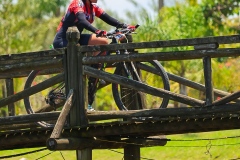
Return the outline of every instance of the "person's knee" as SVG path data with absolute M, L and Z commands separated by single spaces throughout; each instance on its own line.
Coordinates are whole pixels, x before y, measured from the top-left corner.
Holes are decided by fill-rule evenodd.
M 108 39 L 106 38 L 101 38 L 101 44 L 103 45 L 108 44 Z
M 104 45 L 108 44 L 108 39 L 103 37 L 96 37 L 96 36 L 94 33 L 89 40 L 89 43 L 87 44 L 92 45 Z

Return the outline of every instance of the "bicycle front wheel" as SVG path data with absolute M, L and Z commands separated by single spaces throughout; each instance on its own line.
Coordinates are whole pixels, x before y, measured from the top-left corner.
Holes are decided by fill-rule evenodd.
M 148 109 L 159 108 L 166 108 L 168 104 L 169 100 L 168 98 L 163 98 L 159 97 L 146 93 L 141 92 L 121 85 L 119 84 L 112 84 L 112 90 L 114 99 L 117 105 L 120 110 Z M 154 88 L 161 88 L 169 91 L 170 89 L 169 79 L 163 67 L 157 60 L 152 60 L 154 61 L 144 62 L 135 62 L 134 65 L 138 73 L 138 77 L 133 72 L 132 66 L 127 63 L 126 67 L 128 71 L 129 70 L 133 80 L 139 81 L 139 77 L 142 84 L 143 83 Z M 119 64 L 116 69 L 114 73 L 115 74 L 120 75 L 125 77 L 129 76 L 122 65 Z

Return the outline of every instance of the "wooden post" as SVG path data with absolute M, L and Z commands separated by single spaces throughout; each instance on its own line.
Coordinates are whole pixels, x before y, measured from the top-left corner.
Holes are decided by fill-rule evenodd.
M 50 137 L 51 138 L 60 138 L 61 133 L 63 128 L 66 121 L 66 119 L 69 113 L 72 106 L 72 102 L 73 90 L 70 90 L 66 101 L 60 114 L 57 121 L 52 133 Z
M 87 76 L 83 75 L 83 71 L 82 60 L 83 54 L 78 54 L 78 46 L 79 46 L 78 42 L 80 38 L 80 34 L 77 28 L 78 27 L 69 27 L 66 34 L 67 34 L 68 45 L 67 46 L 67 52 L 65 65 L 66 81 L 66 92 L 68 93 L 70 89 L 73 89 L 73 105 L 71 110 L 70 111 L 70 116 L 69 118 L 70 126 L 86 126 L 88 125 L 88 121 L 86 115 L 85 108 L 87 108 L 87 103 L 84 101 L 88 98 L 87 97 L 85 93 L 86 89 L 86 77 Z M 92 158 L 91 154 L 91 149 L 87 149 L 83 150 L 77 150 L 77 159 L 80 160 L 91 160 Z
M 124 92 L 121 93 L 127 94 L 122 96 L 126 98 L 127 99 L 131 99 L 134 101 L 129 100 L 125 101 L 131 104 L 125 104 L 125 106 L 128 106 L 128 110 L 137 110 L 142 109 L 142 105 L 144 105 L 145 97 L 140 94 L 138 94 L 136 90 L 128 89 L 128 93 Z M 125 146 L 124 147 L 124 159 L 127 160 L 140 160 L 140 146 L 136 145 L 127 145 Z M 139 70 L 137 70 L 138 73 L 141 78 L 141 76 Z M 141 99 L 141 102 L 139 102 L 139 99 Z M 133 75 L 134 75 L 134 73 L 130 73 Z M 136 79 L 138 78 L 136 77 L 135 77 Z M 134 97 L 132 96 L 135 95 Z M 142 104 L 139 104 L 140 103 Z
M 13 95 L 14 93 L 13 79 L 11 78 L 7 79 L 6 80 L 6 85 L 7 93 L 7 97 Z M 8 104 L 8 116 L 14 116 L 15 114 L 15 110 L 14 103 L 10 103 L 12 104 Z
M 214 97 L 213 89 L 212 78 L 212 72 L 211 61 L 211 57 L 205 57 L 203 58 L 204 74 L 205 80 L 206 96 L 206 105 L 211 105 L 213 103 Z

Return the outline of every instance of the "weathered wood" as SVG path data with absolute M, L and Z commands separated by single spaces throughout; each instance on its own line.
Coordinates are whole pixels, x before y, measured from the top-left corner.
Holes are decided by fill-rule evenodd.
M 66 48 L 63 48 L 59 49 L 49 50 L 33 52 L 21 53 L 15 54 L 1 55 L 0 57 L 0 61 L 15 60 L 24 59 L 33 58 L 31 59 L 42 57 L 49 57 L 49 59 L 53 59 L 56 56 L 62 55 L 66 52 Z
M 80 138 L 110 136 L 112 137 L 121 135 L 122 137 L 126 136 L 127 137 L 130 135 L 138 137 L 163 134 L 165 135 L 178 134 L 189 133 L 206 132 L 237 129 L 240 129 L 240 122 L 238 116 L 231 116 L 233 117 L 218 118 L 214 118 L 190 119 L 188 118 L 184 119 L 180 117 L 176 120 L 154 121 L 152 122 L 138 123 L 118 124 L 118 123 L 106 125 L 99 124 L 94 126 L 85 128 L 67 129 L 66 128 L 62 134 L 64 137 Z M 52 130 L 43 130 L 29 131 L 25 130 L 18 133 L 0 133 L 0 150 L 21 148 L 30 147 L 46 147 L 46 141 L 50 136 Z
M 110 119 L 114 119 L 123 118 L 127 119 L 135 117 L 161 117 L 163 118 L 175 116 L 190 116 L 188 117 L 195 115 L 210 115 L 218 113 L 229 113 L 240 112 L 240 104 L 226 104 L 228 105 L 223 105 L 207 107 L 199 107 L 179 108 L 163 108 L 147 110 L 130 110 L 126 112 L 127 111 L 100 111 L 88 112 L 88 116 L 89 120 L 93 121 Z
M 65 100 L 59 99 L 57 100 L 55 100 L 55 105 L 53 106 L 49 105 L 51 104 L 46 104 L 41 108 L 37 110 L 35 110 L 35 114 L 36 113 L 48 112 L 53 111 L 63 106 L 64 106 Z
M 66 101 L 64 107 L 63 107 L 61 112 L 59 116 L 55 126 L 51 135 L 50 138 L 60 138 L 61 133 L 65 123 L 68 115 L 72 106 L 72 102 L 73 90 L 70 90 Z
M 167 140 L 164 138 L 156 140 L 149 140 L 142 138 L 128 139 L 120 140 L 122 139 L 115 140 L 111 140 L 100 138 L 94 138 L 96 139 L 90 138 L 62 138 L 58 139 L 54 138 L 49 138 L 47 141 L 47 147 L 48 149 L 53 151 L 66 150 L 80 150 L 88 148 L 90 146 L 94 149 L 119 149 L 124 147 L 128 145 L 129 144 L 135 144 L 140 147 L 162 146 L 163 146 L 166 144 Z
M 192 46 L 202 44 L 214 43 L 223 44 L 239 43 L 240 42 L 240 38 L 239 35 L 233 35 L 231 36 L 219 36 L 215 37 L 195 38 L 190 39 L 170 40 L 166 41 L 164 40 L 160 41 L 144 42 L 138 43 L 134 43 L 120 44 L 122 45 L 117 44 L 93 46 L 83 46 L 79 47 L 79 50 L 82 52 L 99 51 L 112 50 L 131 49 L 137 49 L 156 48 L 172 47 L 185 46 Z
M 23 72 L 23 71 L 40 70 L 52 68 L 57 68 L 62 66 L 62 59 L 52 59 L 48 60 L 42 61 L 24 63 L 10 64 L 8 65 L 0 66 L 0 73 L 8 73 L 20 71 Z
M 233 57 L 240 56 L 240 49 L 236 48 L 237 49 L 230 48 L 226 48 L 228 49 L 208 50 L 197 50 L 183 51 L 169 52 L 165 52 L 145 53 L 140 54 L 120 55 L 105 56 L 89 57 L 84 57 L 83 60 L 83 64 L 105 63 L 112 63 L 124 61 L 128 62 L 133 61 L 143 61 L 158 60 L 163 61 L 182 60 L 200 59 L 207 56 L 208 56 L 212 58 L 225 57 Z
M 168 97 L 169 99 L 193 106 L 203 106 L 204 104 L 204 102 L 200 100 L 195 99 L 190 97 L 174 93 L 158 88 L 154 88 L 139 82 L 117 75 L 110 74 L 93 68 L 91 67 L 85 66 L 84 69 L 85 74 L 86 74 L 90 76 L 102 79 L 113 83 L 117 83 L 121 85 L 126 86 L 130 88 L 153 95 L 161 97 Z
M 124 160 L 139 160 L 141 159 L 140 154 L 140 146 L 136 145 L 128 145 L 124 147 Z
M 222 105 L 227 103 L 231 103 L 230 102 L 235 100 L 236 99 L 240 97 L 240 91 L 238 91 L 236 92 L 231 94 L 220 99 L 215 101 L 211 104 L 208 106 L 213 106 Z
M 0 79 L 15 78 L 27 77 L 31 71 L 26 71 L 22 72 L 18 72 L 2 73 L 0 75 Z M 53 68 L 42 70 L 39 72 L 39 75 L 46 75 L 59 73 L 63 72 L 63 70 L 60 66 L 59 68 Z
M 85 127 L 88 123 L 88 121 L 86 117 L 85 108 L 85 95 L 81 93 L 83 93 L 84 86 L 83 81 L 84 78 L 82 68 L 81 61 L 79 62 L 77 61 L 83 57 L 83 55 L 81 52 L 78 56 L 77 52 L 78 53 L 77 47 L 79 38 L 80 38 L 80 34 L 77 28 L 75 27 L 69 27 L 67 32 L 67 36 L 68 42 L 66 58 L 67 60 L 66 67 L 64 67 L 68 70 L 64 72 L 67 74 L 67 81 L 66 79 L 68 89 L 66 90 L 68 91 L 72 88 L 74 92 L 73 97 L 73 106 L 70 112 L 70 125 L 73 126 L 85 125 Z
M 47 88 L 52 86 L 63 81 L 63 74 L 64 73 L 60 74 L 51 78 L 36 85 L 30 88 L 26 89 L 23 91 L 17 93 L 6 98 L 0 100 L 0 108 L 11 103 L 15 102 L 24 98 L 31 95 L 36 93 Z
M 68 87 L 67 90 L 73 89 L 74 93 L 73 98 L 73 104 L 69 117 L 70 126 L 87 126 L 88 124 L 88 120 L 86 116 L 85 109 L 86 107 L 87 109 L 86 101 L 85 96 L 86 98 L 85 90 L 86 92 L 86 75 L 83 75 L 83 68 L 82 61 L 83 55 L 80 51 L 79 53 L 77 47 L 79 44 L 78 42 L 80 38 L 80 34 L 77 28 L 78 27 L 69 27 L 66 34 L 68 42 L 67 49 L 66 60 L 65 65 L 67 65 L 63 68 L 67 69 L 64 71 L 66 75 L 66 79 L 65 83 L 69 83 L 66 86 Z M 92 148 L 88 148 L 83 150 L 78 150 L 76 151 L 77 159 L 80 160 L 91 160 L 92 158 Z
M 28 76 L 30 72 L 28 71 L 22 72 L 18 71 L 18 72 L 5 73 L 1 73 L 0 75 L 0 79 L 15 78 L 27 77 Z
M 12 130 L 28 129 L 31 128 L 31 129 L 40 127 L 35 123 L 25 123 L 23 124 L 12 124 L 4 125 L 0 125 L 0 131 L 5 131 L 6 132 Z
M 206 105 L 208 105 L 212 104 L 212 103 L 214 99 L 213 89 L 212 74 L 211 59 L 210 57 L 204 57 L 203 60 L 204 74 L 205 84 L 206 92 L 205 90 L 206 96 Z
M 9 59 L 4 61 L 0 61 L 0 66 L 9 65 L 24 64 L 31 63 L 35 63 L 43 61 L 46 61 L 54 59 L 62 59 L 63 55 L 56 55 L 58 56 L 51 57 L 45 56 L 47 57 L 32 57 L 26 58 L 27 57 L 23 56 L 25 58 L 20 59 Z
M 216 49 L 220 46 L 219 45 L 218 43 L 211 43 L 207 44 L 202 44 L 194 45 L 194 49 L 197 50 L 211 49 Z
M 14 94 L 14 88 L 13 79 L 6 79 L 6 84 L 7 92 L 7 96 L 10 96 Z M 14 103 L 10 103 L 12 104 L 8 104 L 8 115 L 10 116 L 14 116 L 15 114 L 15 110 Z
M 0 117 L 0 125 L 16 124 L 31 123 L 40 121 L 44 121 L 55 120 L 57 119 L 60 113 L 58 112 L 51 112 L 47 113 L 40 113 L 25 115 L 16 116 Z
M 190 117 L 196 115 L 213 115 L 219 113 L 235 113 L 240 112 L 240 104 L 226 104 L 228 105 L 223 105 L 207 107 L 201 107 L 179 108 L 165 108 L 146 110 L 130 110 L 126 112 L 127 111 L 92 111 L 87 113 L 87 118 L 92 121 L 104 120 L 109 119 L 129 119 L 135 117 L 155 117 L 164 118 L 174 116 L 188 116 Z M 1 117 L 0 120 L 0 125 L 20 124 L 25 123 L 31 123 L 44 120 L 45 117 L 47 121 L 48 120 L 55 120 L 59 117 L 60 113 L 59 111 L 55 112 L 43 113 L 36 114 L 26 115 L 7 117 Z
M 35 131 L 37 132 L 32 131 L 30 132 L 16 133 L 10 136 L 8 135 L 0 135 L 0 150 L 18 149 L 28 148 L 41 147 L 45 147 L 46 145 L 46 141 L 49 137 L 50 136 L 50 132 L 44 131 L 46 132 L 41 132 Z
M 205 86 L 199 83 L 195 82 L 194 82 L 183 77 L 178 76 L 167 72 L 169 79 L 171 80 L 179 83 L 197 90 L 205 92 L 206 91 Z M 154 74 L 159 75 L 159 73 L 156 69 L 143 64 L 144 63 L 139 63 L 137 64 L 140 69 L 143 69 L 149 72 L 156 73 Z M 215 96 L 224 97 L 230 95 L 230 93 L 216 89 L 213 89 L 213 91 L 215 95 Z M 240 102 L 240 99 L 236 99 L 232 101 L 239 102 Z
M 228 117 L 224 118 L 215 118 L 214 116 L 207 118 L 196 118 L 190 119 L 186 117 L 185 119 L 181 118 L 182 117 L 177 118 L 174 120 L 168 120 L 156 122 L 152 121 L 150 121 L 147 123 L 142 122 L 142 123 L 123 124 L 121 125 L 117 124 L 113 124 L 109 126 L 95 126 L 95 127 L 80 131 L 79 136 L 96 137 L 100 137 L 110 135 L 114 136 L 115 135 L 119 135 L 124 136 L 133 135 L 137 136 L 139 134 L 142 136 L 147 135 L 162 134 L 166 135 L 175 134 L 190 133 L 205 132 L 225 130 L 232 129 L 240 129 L 240 127 L 239 114 L 234 117 L 234 115 L 230 118 Z

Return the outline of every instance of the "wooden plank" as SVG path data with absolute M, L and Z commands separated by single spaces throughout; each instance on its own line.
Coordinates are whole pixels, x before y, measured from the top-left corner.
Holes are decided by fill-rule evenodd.
M 24 123 L 22 124 L 12 124 L 4 125 L 0 125 L 0 131 L 4 131 L 6 132 L 12 130 L 28 129 L 30 128 L 32 129 L 40 127 L 35 123 Z
M 73 100 L 73 106 L 70 112 L 70 125 L 73 126 L 77 126 L 82 125 L 86 126 L 88 123 L 88 121 L 86 117 L 85 110 L 86 106 L 85 105 L 85 95 L 82 94 L 84 89 L 83 85 L 83 78 L 84 78 L 81 64 L 82 63 L 77 61 L 82 58 L 84 54 L 80 53 L 78 56 L 78 50 L 77 46 L 79 38 L 80 38 L 80 34 L 77 28 L 75 27 L 69 27 L 67 34 L 68 43 L 66 56 L 67 60 L 67 63 L 65 68 L 68 69 L 64 72 L 67 74 L 67 81 L 66 79 L 68 90 L 73 89 L 74 93 Z
M 115 135 L 123 137 L 130 135 L 134 136 L 155 135 L 163 134 L 167 135 L 176 134 L 192 133 L 203 132 L 207 132 L 225 130 L 240 129 L 240 124 L 239 117 L 235 116 L 230 117 L 209 118 L 195 119 L 181 118 L 174 120 L 169 120 L 155 122 L 139 123 L 122 124 L 108 125 L 101 125 L 78 129 L 80 128 L 72 129 L 65 129 L 63 133 L 62 132 L 63 137 L 87 138 L 88 137 L 99 137 L 108 136 L 112 137 Z M 46 141 L 50 136 L 52 130 L 37 130 L 35 131 L 24 131 L 12 133 L 0 133 L 0 150 L 10 149 L 39 147 L 46 147 Z
M 165 145 L 167 141 L 166 138 L 158 139 L 157 141 L 155 140 L 150 140 L 142 138 L 122 139 L 118 138 L 113 139 L 101 138 L 74 138 L 68 137 L 70 138 L 49 138 L 47 141 L 47 147 L 48 149 L 53 151 L 57 151 L 62 150 L 60 151 L 69 150 L 79 150 L 88 148 L 90 146 L 94 148 L 95 149 L 107 149 L 105 148 L 112 149 L 119 149 L 124 147 L 130 144 L 135 144 L 140 147 L 162 146 L 164 146 Z
M 139 160 L 141 159 L 140 154 L 140 146 L 136 145 L 128 145 L 124 147 L 124 160 Z
M 0 73 L 8 73 L 20 71 L 22 72 L 26 71 L 37 70 L 43 70 L 45 69 L 62 67 L 62 59 L 52 59 L 48 60 L 42 61 L 24 63 L 10 64 L 2 66 L 0 66 Z
M 179 83 L 197 90 L 205 92 L 206 90 L 204 85 L 196 82 L 194 82 L 183 77 L 178 76 L 170 73 L 167 73 L 170 80 L 174 81 Z M 159 73 L 156 69 L 148 66 L 141 63 L 137 63 L 138 67 L 147 71 L 154 73 L 158 75 Z M 214 91 L 215 96 L 224 97 L 230 95 L 230 93 L 213 88 L 213 93 Z M 236 99 L 232 101 L 239 102 L 240 102 L 240 99 Z
M 117 75 L 111 74 L 95 69 L 91 67 L 85 66 L 84 69 L 85 74 L 89 75 L 90 76 L 102 79 L 113 83 L 117 83 L 121 85 L 126 86 L 130 88 L 153 95 L 161 97 L 167 97 L 172 100 L 176 101 L 192 106 L 203 106 L 204 104 L 204 102 L 200 100 L 195 99 L 190 97 L 179 94 L 173 93 L 169 91 L 164 90 L 159 88 L 154 88 L 136 81 Z
M 68 115 L 72 106 L 72 100 L 73 94 L 73 90 L 70 90 L 66 101 L 59 116 L 55 126 L 54 127 L 53 131 L 50 137 L 51 138 L 60 138 L 61 133 L 65 123 Z
M 0 61 L 14 60 L 25 59 L 33 58 L 34 60 L 34 58 L 47 57 L 50 59 L 52 59 L 56 56 L 63 55 L 65 53 L 66 49 L 67 48 L 60 48 L 62 49 L 47 50 L 43 51 L 31 52 L 21 53 L 15 54 L 1 55 L 0 57 Z
M 117 45 L 112 44 L 110 45 L 90 46 L 82 46 L 79 48 L 81 51 L 81 52 L 100 51 L 110 50 L 115 51 L 113 50 L 130 49 L 137 49 L 156 48 L 174 47 L 183 46 L 192 46 L 202 44 L 214 43 L 223 44 L 239 43 L 240 41 L 239 35 L 234 35 L 230 36 L 218 36 L 214 37 L 194 38 L 188 39 L 168 40 L 156 41 L 148 42 L 134 43 L 120 44 L 122 45 L 116 44 Z
M 87 108 L 85 100 L 86 95 L 85 94 L 86 88 L 85 90 L 86 84 L 85 85 L 86 80 L 86 76 L 83 73 L 82 59 L 83 55 L 81 52 L 78 55 L 78 41 L 80 38 L 80 34 L 77 28 L 78 27 L 69 27 L 66 34 L 67 36 L 68 43 L 66 56 L 67 60 L 64 68 L 67 70 L 63 71 L 67 74 L 66 78 L 67 77 L 66 81 L 68 89 L 67 90 L 73 89 L 74 93 L 73 100 L 73 104 L 69 117 L 70 126 L 87 126 L 88 124 L 88 120 L 86 116 L 85 109 L 86 108 Z M 83 150 L 78 150 L 76 151 L 77 159 L 80 160 L 91 160 L 92 158 L 92 148 L 88 148 Z
M 212 37 L 196 38 L 188 39 L 168 40 L 156 41 L 148 42 L 134 43 L 110 45 L 90 46 L 80 46 L 79 48 L 81 52 L 87 52 L 105 50 L 110 50 L 131 49 L 136 49 L 157 48 L 169 47 L 186 46 L 192 46 L 200 44 L 216 43 L 223 44 L 239 43 L 240 41 L 239 35 L 232 35 L 230 36 L 220 36 Z M 61 55 L 65 53 L 66 49 L 67 48 L 60 48 L 62 49 L 57 49 L 42 51 L 34 52 L 30 52 L 18 54 L 1 55 L 0 57 L 0 61 L 3 61 L 11 59 L 19 59 L 26 58 L 43 57 L 48 56 L 53 57 L 57 55 Z
M 168 119 L 161 121 L 156 122 L 154 121 L 148 121 L 148 123 L 143 123 L 145 122 L 140 123 L 124 124 L 120 125 L 118 124 L 106 126 L 96 126 L 92 128 L 89 128 L 85 130 L 83 129 L 79 132 L 79 136 L 96 137 L 100 137 L 110 135 L 114 136 L 115 135 L 121 135 L 122 137 L 130 135 L 138 136 L 162 134 L 167 135 L 188 133 L 207 132 L 224 130 L 235 129 L 240 129 L 239 113 L 234 116 L 234 113 L 233 115 L 229 114 L 229 117 L 221 117 L 217 118 L 213 116 L 212 117 L 204 118 L 204 116 L 201 118 L 193 118 L 191 119 L 187 117 L 183 118 L 179 117 L 174 120 L 170 119 L 168 121 Z
M 46 113 L 39 113 L 26 115 L 16 116 L 0 117 L 0 125 L 3 125 L 18 124 L 31 123 L 41 121 L 57 120 L 57 119 L 60 113 L 58 112 L 48 112 Z
M 14 88 L 13 79 L 6 79 L 6 84 L 7 92 L 7 96 L 10 96 L 14 94 Z M 8 104 L 8 115 L 10 116 L 14 116 L 15 114 L 15 108 L 14 103 L 10 103 L 12 104 Z
M 124 119 L 122 118 L 129 119 L 135 117 L 162 117 L 162 118 L 178 116 L 184 116 L 205 115 L 213 115 L 219 113 L 219 114 L 230 113 L 235 113 L 240 112 L 240 104 L 228 104 L 226 105 L 213 106 L 205 107 L 201 107 L 179 108 L 165 108 L 146 110 L 140 110 L 118 111 L 92 111 L 87 113 L 87 118 L 92 121 L 104 120 L 109 119 Z M 6 117 L 1 117 L 0 120 L 0 125 L 7 125 L 16 124 L 31 123 L 43 120 L 44 120 L 45 117 L 47 120 L 57 120 L 60 114 L 60 112 L 56 112 L 42 113 L 27 115 L 16 116 Z
M 0 108 L 11 103 L 15 102 L 24 98 L 31 95 L 36 93 L 47 88 L 63 81 L 63 74 L 64 73 L 60 74 L 49 79 L 38 84 L 23 91 L 17 93 L 6 98 L 0 100 Z
M 102 56 L 92 57 L 84 57 L 83 60 L 83 64 L 105 63 L 112 63 L 124 61 L 128 62 L 133 61 L 143 61 L 158 60 L 163 61 L 182 60 L 200 59 L 207 56 L 208 56 L 212 58 L 225 57 L 233 57 L 240 56 L 240 50 L 239 48 L 233 49 L 235 48 L 225 48 L 227 49 L 209 50 L 193 50 L 185 51 L 167 52 L 163 52 L 143 53 L 139 54 L 121 55 Z
M 194 45 L 194 49 L 197 50 L 213 49 L 217 49 L 219 46 L 219 44 L 217 43 L 211 43 L 207 44 L 202 44 Z
M 212 104 L 212 103 L 214 99 L 213 89 L 212 74 L 211 59 L 210 57 L 204 57 L 203 59 L 204 75 L 205 82 L 205 86 L 206 92 L 205 90 L 206 96 L 206 105 L 208 105 Z
M 215 101 L 211 104 L 208 106 L 215 106 L 222 105 L 227 103 L 231 103 L 230 102 L 235 100 L 240 97 L 240 91 L 236 91 L 238 92 L 235 92 L 218 100 Z
M 229 113 L 240 112 L 240 104 L 229 104 L 225 105 L 204 107 L 199 107 L 179 108 L 163 108 L 147 110 L 139 110 L 119 111 L 99 111 L 89 112 L 88 115 L 89 120 L 93 121 L 111 119 L 116 119 L 123 118 L 128 119 L 134 117 L 162 117 L 162 118 L 178 116 L 188 116 L 213 114 L 222 113 Z

